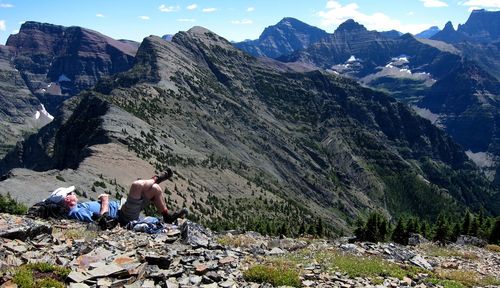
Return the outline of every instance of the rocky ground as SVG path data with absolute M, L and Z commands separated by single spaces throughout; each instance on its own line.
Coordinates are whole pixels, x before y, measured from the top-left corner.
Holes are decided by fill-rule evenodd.
M 290 261 L 299 272 L 301 287 L 448 287 L 444 284 L 431 284 L 430 275 L 439 271 L 440 275 L 446 275 L 446 271 L 463 271 L 463 275 L 477 275 L 493 279 L 500 276 L 500 253 L 472 246 L 455 245 L 444 248 L 428 244 L 407 247 L 391 243 L 348 243 L 342 240 L 273 238 L 250 232 L 244 234 L 232 233 L 216 234 L 194 223 L 187 221 L 181 225 L 169 225 L 164 233 L 152 235 L 123 229 L 119 227 L 106 231 L 98 231 L 95 227 L 67 220 L 48 221 L 0 214 L 0 287 L 17 287 L 12 280 L 19 267 L 27 263 L 45 262 L 70 268 L 71 272 L 65 280 L 65 286 L 74 287 L 274 287 L 270 284 L 247 282 L 243 276 L 244 272 L 257 264 L 272 265 L 273 261 Z M 365 259 L 371 259 L 397 266 L 417 269 L 413 276 L 391 277 L 390 273 L 373 277 L 352 277 L 342 268 L 340 263 L 331 263 L 309 255 L 330 255 L 350 255 L 359 261 L 360 271 Z

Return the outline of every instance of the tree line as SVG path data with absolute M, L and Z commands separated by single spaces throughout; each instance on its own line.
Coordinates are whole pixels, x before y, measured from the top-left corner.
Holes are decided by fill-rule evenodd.
M 451 217 L 441 213 L 432 224 L 425 220 L 415 217 L 408 216 L 399 218 L 394 226 L 389 222 L 385 216 L 378 212 L 374 212 L 370 213 L 366 220 L 359 218 L 356 223 L 356 227 L 354 233 L 358 241 L 380 242 L 391 241 L 405 245 L 407 245 L 409 237 L 412 233 L 421 235 L 427 239 L 435 241 L 443 244 L 457 241 L 458 237 L 462 235 L 466 235 L 476 237 L 485 241 L 491 244 L 500 244 L 500 217 L 496 217 L 486 216 L 483 210 L 476 214 L 467 210 L 461 217 Z

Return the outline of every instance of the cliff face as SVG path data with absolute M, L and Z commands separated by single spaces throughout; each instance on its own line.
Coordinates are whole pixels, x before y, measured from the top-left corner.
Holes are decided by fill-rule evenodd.
M 51 111 L 63 100 L 85 89 L 93 87 L 99 79 L 127 70 L 131 67 L 137 47 L 135 43 L 115 40 L 94 31 L 79 27 L 66 27 L 44 23 L 32 22 L 28 21 L 22 25 L 18 34 L 10 35 L 5 46 L 12 47 L 15 55 L 14 62 L 15 67 L 19 70 L 29 89 L 39 97 Z
M 431 217 L 443 209 L 454 211 L 467 207 L 489 209 L 496 191 L 482 178 L 459 146 L 429 122 L 417 116 L 404 105 L 383 93 L 364 88 L 350 80 L 320 71 L 298 72 L 292 66 L 268 59 L 256 59 L 235 48 L 225 39 L 201 27 L 194 27 L 188 31 L 176 34 L 170 43 L 154 36 L 146 38 L 140 46 L 135 65 L 129 71 L 115 75 L 110 81 L 101 81 L 93 91 L 83 93 L 62 106 L 55 121 L 30 138 L 0 164 L 4 172 L 17 167 L 35 169 L 42 172 L 56 168 L 61 171 L 70 168 L 81 174 L 92 174 L 110 185 L 117 185 L 113 180 L 116 170 L 125 171 L 140 159 L 160 172 L 166 166 L 173 166 L 177 176 L 175 184 L 169 184 L 171 206 L 187 205 L 197 218 L 228 227 L 256 227 L 266 219 L 275 219 L 278 224 L 292 216 L 299 222 L 322 218 L 331 230 L 349 226 L 350 219 L 365 209 L 381 209 L 394 216 L 407 213 Z M 118 165 L 95 161 L 99 156 L 122 155 L 134 153 L 136 158 L 121 159 Z M 128 186 L 127 182 L 119 182 L 117 189 Z M 41 155 L 38 160 L 31 155 Z
M 41 109 L 40 102 L 29 90 L 20 74 L 11 63 L 10 60 L 14 54 L 11 48 L 4 46 L 0 46 L 0 129 L 2 136 L 0 139 L 0 158 L 2 158 L 10 149 L 14 147 L 15 143 L 25 135 L 36 130 L 41 125 L 35 118 L 36 112 Z

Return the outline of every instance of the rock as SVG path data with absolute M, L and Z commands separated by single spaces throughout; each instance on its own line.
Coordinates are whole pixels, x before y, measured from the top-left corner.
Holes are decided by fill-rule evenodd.
M 417 246 L 417 245 L 429 243 L 429 239 L 428 241 L 426 238 L 419 234 L 414 233 L 410 233 L 408 240 L 408 245 L 413 246 Z
M 302 286 L 303 285 L 307 287 L 311 287 L 315 286 L 316 283 L 314 281 L 308 280 L 306 280 L 302 282 Z
M 460 235 L 457 240 L 456 243 L 456 244 L 461 245 L 468 245 L 480 247 L 485 247 L 487 244 L 488 243 L 484 240 L 473 236 L 465 235 Z
M 269 255 L 280 255 L 285 253 L 282 249 L 275 247 L 274 249 L 273 247 L 269 253 Z
M 432 266 L 421 256 L 419 255 L 417 255 L 411 259 L 410 260 L 411 263 L 421 268 L 423 268 L 429 270 L 433 270 Z
M 440 266 L 443 268 L 448 269 L 457 269 L 459 268 L 459 264 L 455 262 L 447 261 L 443 262 L 442 262 Z
M 208 271 L 208 267 L 204 264 L 199 264 L 195 266 L 195 273 L 198 275 L 203 275 Z

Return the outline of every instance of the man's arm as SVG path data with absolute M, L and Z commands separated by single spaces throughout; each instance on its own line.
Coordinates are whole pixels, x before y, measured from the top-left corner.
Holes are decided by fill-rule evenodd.
M 100 200 L 101 207 L 100 210 L 99 215 L 103 215 L 104 213 L 108 213 L 109 211 L 109 195 L 107 194 L 101 194 L 100 196 L 99 194 L 98 200 Z

